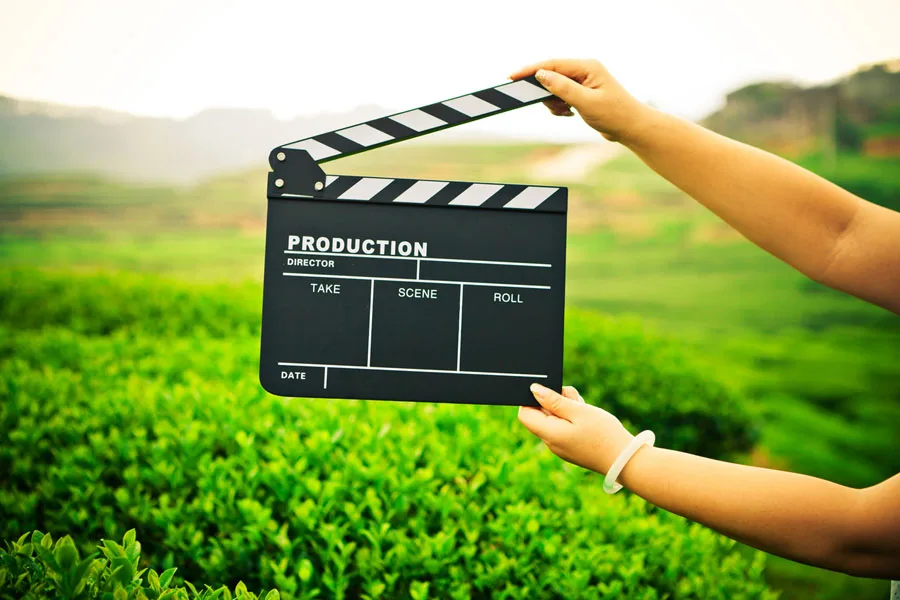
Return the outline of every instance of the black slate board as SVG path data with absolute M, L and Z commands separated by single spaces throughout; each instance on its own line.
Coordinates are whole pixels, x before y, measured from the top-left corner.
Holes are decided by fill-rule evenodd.
M 566 188 L 556 188 L 552 201 L 530 209 L 493 207 L 489 201 L 480 206 L 359 202 L 329 198 L 271 198 L 268 204 L 260 372 L 263 388 L 276 395 L 507 405 L 536 405 L 528 386 L 535 381 L 557 390 L 561 388 L 565 273 Z

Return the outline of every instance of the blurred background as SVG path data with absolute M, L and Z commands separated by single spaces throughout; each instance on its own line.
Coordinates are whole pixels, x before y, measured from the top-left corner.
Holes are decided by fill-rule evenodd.
M 71 536 L 82 554 L 133 527 L 143 544 L 143 566 L 180 568 L 173 582 L 280 589 L 282 597 L 677 597 L 887 598 L 888 583 L 842 576 L 756 553 L 632 499 L 603 496 L 600 478 L 553 460 L 502 408 L 277 399 L 260 391 L 256 378 L 269 149 L 286 142 L 498 84 L 522 64 L 556 56 L 597 57 L 639 99 L 795 161 L 870 201 L 900 210 L 900 5 L 891 0 L 726 3 L 707 1 L 527 3 L 161 1 L 141 6 L 104 0 L 3 2 L 0 28 L 0 443 L 0 537 L 10 541 L 34 529 Z M 900 318 L 807 280 L 754 246 L 615 144 L 606 142 L 577 119 L 554 118 L 539 105 L 326 165 L 328 173 L 564 185 L 570 188 L 567 284 L 566 376 L 589 398 L 639 429 L 654 423 L 660 444 L 755 465 L 794 470 L 854 486 L 870 486 L 900 471 Z M 534 564 L 552 565 L 554 574 L 535 574 Z

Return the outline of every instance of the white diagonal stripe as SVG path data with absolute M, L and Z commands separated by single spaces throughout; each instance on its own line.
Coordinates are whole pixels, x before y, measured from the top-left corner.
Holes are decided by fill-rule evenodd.
M 416 183 L 401 194 L 401 195 L 394 199 L 394 202 L 409 203 L 424 203 L 446 186 L 450 182 L 434 181 L 417 181 Z
M 313 160 L 318 160 L 332 156 L 341 153 L 339 151 L 313 139 L 307 139 L 291 144 L 287 145 L 284 147 L 306 150 L 310 155 Z
M 534 209 L 560 188 L 529 186 L 504 205 L 504 208 Z
M 496 192 L 503 187 L 503 185 L 491 184 L 476 184 L 469 187 L 449 203 L 455 205 L 479 206 Z
M 387 178 L 363 178 L 338 197 L 338 199 L 369 200 L 393 181 L 395 179 Z
M 417 109 L 389 117 L 397 122 L 418 132 L 429 130 L 438 127 L 446 125 L 447 123 L 418 109 Z
M 475 96 L 471 95 L 467 95 L 441 103 L 470 117 L 474 117 L 500 110 L 498 107 Z
M 393 140 L 394 138 L 366 124 L 362 124 L 345 129 L 336 131 L 336 133 L 345 137 L 364 146 L 370 146 L 375 144 Z
M 338 179 L 338 176 L 330 175 L 326 175 L 326 187 L 327 187 L 333 183 L 334 181 Z
M 553 94 L 543 88 L 535 85 L 525 80 L 520 80 L 493 88 L 503 93 L 522 102 L 526 102 L 537 99 L 549 97 Z

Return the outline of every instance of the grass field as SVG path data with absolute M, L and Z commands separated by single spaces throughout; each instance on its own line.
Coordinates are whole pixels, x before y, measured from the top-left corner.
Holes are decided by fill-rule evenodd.
M 566 298 L 570 306 L 610 315 L 635 317 L 689 351 L 711 377 L 748 396 L 759 421 L 760 443 L 746 461 L 813 474 L 856 486 L 867 486 L 900 471 L 896 427 L 900 420 L 900 317 L 811 282 L 741 238 L 629 155 L 621 155 L 594 170 L 582 182 L 571 185 Z M 60 176 L 52 179 L 0 181 L 0 259 L 3 265 L 82 271 L 104 270 L 155 273 L 186 281 L 261 280 L 265 217 L 264 172 L 255 170 L 184 189 L 140 187 L 77 176 Z M 561 151 L 561 147 L 528 145 L 463 147 L 413 145 L 369 153 L 328 165 L 336 173 L 504 181 L 529 181 L 533 166 Z M 786 598 L 882 598 L 888 595 L 884 583 L 860 580 L 771 559 L 767 576 Z M 889 206 L 900 206 L 900 161 L 839 157 L 836 163 L 810 156 L 801 162 L 857 192 Z M 665 431 L 657 434 L 664 445 Z

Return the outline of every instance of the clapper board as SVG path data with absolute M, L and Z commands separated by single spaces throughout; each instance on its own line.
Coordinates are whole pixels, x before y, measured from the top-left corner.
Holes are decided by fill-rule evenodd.
M 562 371 L 567 191 L 564 187 L 327 175 L 320 164 L 535 103 L 552 96 L 532 77 L 276 147 L 270 154 L 260 369 L 260 381 L 266 390 L 276 395 L 510 405 L 536 405 L 528 387 L 533 381 L 560 390 Z

